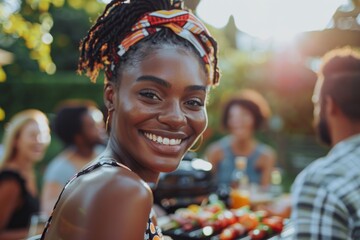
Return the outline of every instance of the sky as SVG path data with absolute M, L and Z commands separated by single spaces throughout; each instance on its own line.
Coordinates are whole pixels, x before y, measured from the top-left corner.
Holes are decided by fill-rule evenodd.
M 198 6 L 197 11 L 199 17 L 208 24 L 218 28 L 224 27 L 228 21 L 230 15 L 234 16 L 236 27 L 240 30 L 254 37 L 262 39 L 276 39 L 283 40 L 290 39 L 297 34 L 305 31 L 322 30 L 326 28 L 331 21 L 332 16 L 338 7 L 348 3 L 348 0 L 221 0 L 221 5 L 219 0 L 202 0 Z

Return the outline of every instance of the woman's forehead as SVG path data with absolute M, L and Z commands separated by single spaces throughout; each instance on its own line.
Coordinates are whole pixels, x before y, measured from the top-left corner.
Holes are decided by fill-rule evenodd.
M 159 49 L 155 51 L 150 55 L 146 56 L 142 61 L 138 62 L 137 66 L 129 69 L 124 69 L 124 73 L 126 73 L 121 76 L 125 76 L 129 73 L 136 76 L 134 80 L 143 78 L 143 76 L 151 76 L 152 78 L 156 78 L 161 79 L 165 81 L 176 82 L 180 81 L 185 83 L 186 82 L 190 84 L 202 85 L 207 86 L 207 75 L 204 69 L 199 61 L 193 53 L 189 53 L 181 51 L 179 51 L 175 48 L 170 49 L 166 49 Z

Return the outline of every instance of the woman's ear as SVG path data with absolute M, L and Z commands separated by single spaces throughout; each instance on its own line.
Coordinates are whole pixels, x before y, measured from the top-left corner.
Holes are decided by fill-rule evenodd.
M 104 103 L 108 110 L 109 111 L 113 111 L 115 107 L 114 104 L 116 102 L 115 99 L 116 94 L 115 93 L 115 87 L 113 83 L 109 82 L 107 82 L 104 87 Z

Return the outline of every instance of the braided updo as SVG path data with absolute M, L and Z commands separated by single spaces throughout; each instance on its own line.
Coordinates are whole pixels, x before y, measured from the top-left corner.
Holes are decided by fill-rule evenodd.
M 117 82 L 123 68 L 132 64 L 133 66 L 155 50 L 167 46 L 175 46 L 186 51 L 191 52 L 198 58 L 205 70 L 205 65 L 197 51 L 188 41 L 178 36 L 169 29 L 164 29 L 154 34 L 148 36 L 134 45 L 121 57 L 117 54 L 119 45 L 130 32 L 132 27 L 144 14 L 159 10 L 170 10 L 181 6 L 178 4 L 174 4 L 169 0 L 132 0 L 128 1 L 120 0 L 114 0 L 108 4 L 102 14 L 91 28 L 86 36 L 80 44 L 80 57 L 78 67 L 78 73 L 85 72 L 93 82 L 95 82 L 100 70 L 104 69 L 107 81 Z M 215 50 L 215 63 L 213 67 L 217 72 L 216 56 L 217 46 L 216 42 L 211 36 L 209 38 Z M 113 67 L 112 63 L 117 63 Z

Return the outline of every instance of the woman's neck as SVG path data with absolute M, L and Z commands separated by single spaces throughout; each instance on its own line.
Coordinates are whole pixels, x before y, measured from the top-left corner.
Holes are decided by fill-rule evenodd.
M 152 183 L 157 184 L 159 177 L 160 172 L 153 172 L 148 169 L 145 168 L 138 164 L 138 163 L 135 159 L 122 149 L 120 144 L 114 139 L 110 139 L 104 155 L 106 157 L 110 157 L 114 159 L 118 162 L 124 165 L 134 172 L 143 180 L 148 183 Z
M 27 157 L 16 154 L 18 155 L 14 156 L 11 160 L 10 159 L 7 165 L 10 168 L 18 171 L 22 173 L 26 173 L 34 171 L 33 170 L 33 164 L 32 160 Z

